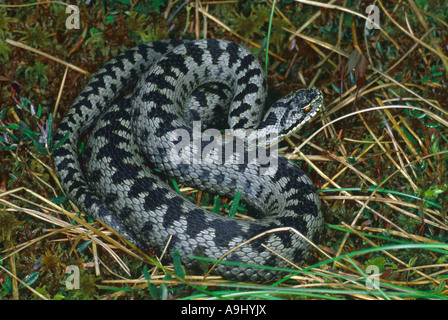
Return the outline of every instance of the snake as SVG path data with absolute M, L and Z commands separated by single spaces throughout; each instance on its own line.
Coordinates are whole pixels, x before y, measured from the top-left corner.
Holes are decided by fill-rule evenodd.
M 275 143 L 295 132 L 316 116 L 323 106 L 323 93 L 317 88 L 302 89 L 284 96 L 270 106 L 266 106 L 267 84 L 265 72 L 257 58 L 246 48 L 231 41 L 216 39 L 162 40 L 140 45 L 128 50 L 109 61 L 90 79 L 58 125 L 53 138 L 53 157 L 55 172 L 67 197 L 88 216 L 100 220 L 139 248 L 163 254 L 163 259 L 173 259 L 175 253 L 180 255 L 183 267 L 203 273 L 206 268 L 228 280 L 262 282 L 277 279 L 294 266 L 309 260 L 322 237 L 323 219 L 320 200 L 311 180 L 300 167 L 290 160 L 278 154 L 275 167 L 265 162 L 257 154 L 248 161 L 250 151 L 248 137 L 222 135 L 212 135 L 217 147 L 210 150 L 211 139 L 199 142 L 186 139 L 206 127 L 232 130 L 241 133 L 250 132 L 262 135 L 273 134 Z M 194 203 L 170 185 L 170 180 L 224 198 L 240 197 L 240 205 L 246 205 L 253 218 L 240 219 L 208 210 Z M 209 157 L 196 161 L 187 161 L 207 150 Z M 183 144 L 181 161 L 175 157 L 182 139 Z M 265 146 L 263 150 L 269 155 L 275 152 Z M 78 151 L 83 142 L 85 150 Z

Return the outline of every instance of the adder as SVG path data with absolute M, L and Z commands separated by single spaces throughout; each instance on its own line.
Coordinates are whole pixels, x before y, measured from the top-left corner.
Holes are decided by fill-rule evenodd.
M 186 267 L 196 268 L 201 265 L 193 256 L 200 256 L 221 261 L 214 270 L 225 278 L 233 280 L 268 281 L 282 275 L 278 268 L 291 268 L 290 262 L 301 263 L 309 258 L 313 251 L 310 241 L 318 244 L 324 222 L 320 202 L 310 178 L 293 162 L 279 155 L 275 170 L 269 174 L 259 174 L 266 165 L 257 160 L 241 163 L 204 161 L 197 163 L 174 162 L 171 152 L 178 142 L 173 137 L 173 132 L 180 129 L 192 135 L 192 123 L 199 120 L 202 125 L 212 127 L 224 126 L 235 130 L 253 128 L 258 132 L 276 133 L 278 140 L 295 132 L 317 114 L 323 103 L 322 93 L 315 88 L 300 90 L 290 94 L 273 104 L 263 116 L 262 112 L 266 94 L 266 80 L 263 69 L 254 55 L 245 48 L 229 41 L 209 39 L 191 41 L 169 40 L 144 44 L 123 53 L 110 61 L 96 73 L 80 94 L 56 130 L 52 145 L 62 144 L 53 153 L 55 171 L 66 194 L 86 214 L 105 223 L 142 249 L 155 248 L 159 253 L 166 248 L 165 257 L 171 257 L 174 250 L 178 250 Z M 239 220 L 211 212 L 192 203 L 167 184 L 160 174 L 173 178 L 180 183 L 222 196 L 232 198 L 241 190 L 241 201 L 258 212 L 256 220 Z M 80 155 L 78 151 L 79 142 L 87 135 L 85 151 Z M 287 231 L 269 232 L 275 228 L 290 227 Z M 207 144 L 201 143 L 199 149 L 195 152 L 203 152 Z M 193 151 L 195 147 L 192 141 L 187 141 Z M 244 149 L 243 155 L 247 157 L 248 149 Z

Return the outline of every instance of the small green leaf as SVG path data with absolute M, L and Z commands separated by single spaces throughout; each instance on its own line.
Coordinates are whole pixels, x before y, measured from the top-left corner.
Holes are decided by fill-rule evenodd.
M 114 15 L 109 15 L 107 16 L 106 17 L 105 22 L 106 24 L 113 23 L 114 21 Z
M 413 109 L 412 111 L 412 115 L 417 118 L 420 119 L 424 118 L 425 116 L 426 118 L 426 113 L 422 112 L 421 114 L 418 110 Z
M 85 144 L 84 142 L 80 142 L 78 145 L 78 153 L 81 154 L 82 154 L 84 149 L 85 149 Z
M 77 248 L 79 252 L 82 252 L 83 251 L 91 245 L 92 241 L 93 240 L 87 240 L 89 241 L 85 241 L 85 242 L 80 244 Z
M 148 270 L 147 266 L 144 266 L 143 270 L 143 274 L 145 278 L 148 282 L 147 285 L 149 291 L 153 299 L 156 300 L 160 297 L 159 296 L 157 288 L 155 285 L 150 283 L 151 277 L 148 271 Z
M 179 193 L 181 193 L 181 192 L 175 179 L 171 178 L 171 181 L 175 190 Z
M 15 124 L 9 124 L 7 127 L 13 130 L 17 130 L 19 129 L 19 125 L 14 123 Z
M 148 289 L 151 295 L 154 300 L 158 300 L 159 298 L 159 291 L 158 291 L 156 286 L 155 285 L 148 282 Z
M 53 203 L 58 205 L 64 202 L 68 199 L 67 196 L 63 196 L 55 198 L 50 198 L 50 201 L 53 202 Z
M 441 264 L 446 263 L 444 262 L 448 260 L 448 255 L 444 255 L 442 256 L 437 260 L 436 264 Z
M 42 107 L 39 103 L 38 108 L 36 114 L 37 117 L 40 118 L 42 113 Z M 51 112 L 50 115 L 52 115 Z
M 32 272 L 32 273 L 26 276 L 23 280 L 28 286 L 30 286 L 38 279 L 39 275 L 39 273 L 37 272 Z M 25 285 L 23 285 L 19 288 L 21 289 L 25 288 Z
M 214 201 L 213 210 L 214 213 L 219 213 L 220 211 L 220 207 L 221 207 L 220 205 L 219 196 L 220 195 L 216 196 Z
M 234 217 L 238 208 L 242 193 L 242 191 L 240 190 L 238 190 L 232 202 L 232 204 L 229 211 L 228 216 L 229 217 L 231 218 Z
M 12 292 L 12 283 L 11 279 L 7 276 L 6 277 L 6 282 L 2 284 L 3 289 L 9 294 L 13 293 Z
M 18 146 L 1 146 L 0 144 L 0 150 L 9 151 L 15 150 L 17 147 Z
M 428 162 L 426 161 L 422 161 L 420 165 L 419 166 L 420 171 L 423 172 L 425 171 L 428 166 Z
M 150 275 L 148 271 L 148 267 L 145 265 L 143 268 L 143 274 L 145 278 L 145 280 L 150 281 L 148 280 L 152 280 L 151 279 Z
M 206 261 L 198 260 L 197 261 L 199 262 L 199 266 L 201 270 L 202 270 L 204 274 L 208 272 L 209 268 Z M 194 251 L 194 256 L 196 256 L 200 257 L 205 258 L 204 254 L 198 249 L 196 248 Z
M 341 91 L 340 87 L 334 84 L 330 85 L 332 86 L 333 90 L 337 92 L 337 93 L 341 93 Z
M 22 127 L 22 133 L 26 135 L 32 140 L 39 136 L 39 133 L 37 133 L 26 127 Z
M 425 123 L 425 126 L 428 128 L 438 128 L 439 126 L 439 124 L 437 123 Z
M 47 146 L 51 146 L 52 141 L 53 127 L 53 116 L 51 112 L 47 120 Z
M 377 49 L 382 55 L 384 52 L 384 50 L 383 49 L 380 41 L 377 41 L 376 45 L 377 43 Z
M 0 119 L 3 119 L 6 114 L 8 110 L 6 107 L 5 109 L 1 110 L 0 113 Z
M 51 153 L 52 153 L 63 144 L 64 144 L 69 137 L 70 133 L 71 132 L 67 132 L 67 133 L 61 141 L 60 141 L 52 148 Z
M 34 144 L 37 150 L 42 153 L 42 154 L 47 155 L 48 153 L 47 149 L 40 144 L 30 132 L 25 132 L 25 133 L 30 139 Z M 33 133 L 35 134 L 34 131 Z
M 173 254 L 173 260 L 174 270 L 174 274 L 180 278 L 183 279 L 185 278 L 185 272 L 183 268 L 181 263 L 181 259 L 179 251 L 176 249 Z

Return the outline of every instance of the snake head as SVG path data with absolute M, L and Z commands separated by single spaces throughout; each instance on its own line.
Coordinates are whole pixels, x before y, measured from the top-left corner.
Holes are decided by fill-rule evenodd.
M 276 131 L 278 136 L 278 141 L 286 137 L 299 130 L 303 125 L 311 120 L 321 109 L 323 104 L 323 96 L 321 91 L 315 88 L 311 88 L 309 89 L 302 89 L 287 95 L 273 104 L 266 114 L 263 120 L 259 125 L 259 129 L 269 128 L 269 131 Z

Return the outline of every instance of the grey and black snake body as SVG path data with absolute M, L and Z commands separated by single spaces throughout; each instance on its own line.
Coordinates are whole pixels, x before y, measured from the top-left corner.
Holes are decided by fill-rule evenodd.
M 208 258 L 229 261 L 262 266 L 287 268 L 291 265 L 286 260 L 299 263 L 309 258 L 313 246 L 293 231 L 265 232 L 280 227 L 291 227 L 313 242 L 318 242 L 323 223 L 319 199 L 311 182 L 302 170 L 285 158 L 279 156 L 277 169 L 273 174 L 261 175 L 259 169 L 264 165 L 259 162 L 238 164 L 202 162 L 192 164 L 171 162 L 170 153 L 175 144 L 171 135 L 174 130 L 181 129 L 192 135 L 192 121 L 199 120 L 208 126 L 227 124 L 230 129 L 256 128 L 268 132 L 279 129 L 279 122 L 288 129 L 280 129 L 279 138 L 295 131 L 305 122 L 315 115 L 322 103 L 322 94 L 316 89 L 303 90 L 287 96 L 276 104 L 279 109 L 269 112 L 262 120 L 260 110 L 264 103 L 266 84 L 263 70 L 256 59 L 248 50 L 231 42 L 211 39 L 192 41 L 163 41 L 142 45 L 126 52 L 106 64 L 92 79 L 82 92 L 59 125 L 53 140 L 54 146 L 69 133 L 68 139 L 53 154 L 55 169 L 66 194 L 87 214 L 102 221 L 143 249 L 155 248 L 159 252 L 168 245 L 166 256 L 171 256 L 175 249 L 179 250 L 184 264 L 188 267 L 198 266 L 198 262 L 190 257 L 199 253 Z M 233 219 L 210 212 L 193 204 L 171 188 L 147 166 L 148 162 L 178 182 L 232 198 L 238 190 L 242 191 L 242 201 L 262 212 L 263 217 L 255 221 Z M 222 264 L 215 267 L 219 274 L 228 279 L 259 281 L 270 280 L 280 275 L 276 270 Z M 85 132 L 91 127 L 83 156 L 78 155 L 78 145 Z M 258 235 L 263 235 L 233 250 L 237 246 Z

